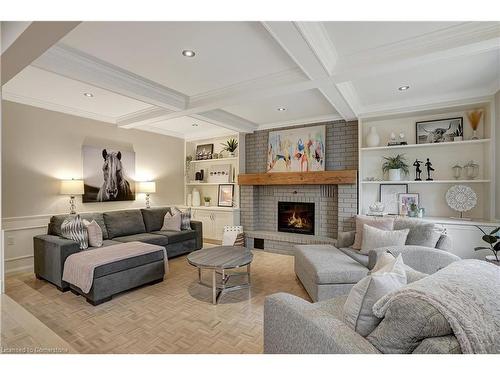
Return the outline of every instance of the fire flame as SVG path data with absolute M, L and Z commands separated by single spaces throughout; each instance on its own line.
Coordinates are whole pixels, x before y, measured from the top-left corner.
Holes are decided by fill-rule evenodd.
M 303 228 L 307 226 L 307 219 L 297 216 L 295 212 L 293 212 L 293 215 L 289 218 L 288 219 L 288 224 L 296 228 Z

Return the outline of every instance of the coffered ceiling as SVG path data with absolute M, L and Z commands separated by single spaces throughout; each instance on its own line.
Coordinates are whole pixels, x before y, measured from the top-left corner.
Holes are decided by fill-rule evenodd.
M 385 112 L 410 110 L 427 104 L 462 100 L 490 95 L 500 89 L 500 23 L 496 22 L 82 22 L 27 68 L 2 87 L 5 99 L 106 121 L 124 128 L 134 128 L 192 139 L 221 135 L 236 131 L 249 132 L 261 128 L 270 128 L 337 119 L 353 119 Z M 194 51 L 195 57 L 186 57 L 181 53 L 185 50 Z M 403 84 L 411 87 L 405 91 L 397 90 Z M 94 97 L 83 96 L 91 92 Z

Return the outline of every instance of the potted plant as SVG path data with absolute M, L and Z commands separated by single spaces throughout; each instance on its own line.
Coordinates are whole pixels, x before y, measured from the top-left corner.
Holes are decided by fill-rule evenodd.
M 495 235 L 500 231 L 500 227 L 494 228 L 488 235 L 481 227 L 477 226 L 477 227 L 483 234 L 482 240 L 487 243 L 490 247 L 482 247 L 484 246 L 474 248 L 475 251 L 484 250 L 489 250 L 493 252 L 493 255 L 488 255 L 485 257 L 487 261 L 495 264 L 500 266 L 500 261 L 498 255 L 499 250 L 500 252 L 500 238 Z
M 230 156 L 233 157 L 235 156 L 235 150 L 236 150 L 238 146 L 238 142 L 235 138 L 231 138 L 225 143 L 220 144 L 223 146 L 223 150 L 229 152 Z
M 405 175 L 409 175 L 409 166 L 406 161 L 403 154 L 399 154 L 394 157 L 384 157 L 385 161 L 382 166 L 383 173 L 388 172 L 389 176 L 389 181 L 401 181 L 401 170 Z
M 417 217 L 418 215 L 418 207 L 415 203 L 411 203 L 410 206 L 410 210 L 408 212 L 408 216 L 411 217 Z
M 205 207 L 209 207 L 210 206 L 211 198 L 211 197 L 206 196 L 202 199 L 204 199 L 204 203 Z

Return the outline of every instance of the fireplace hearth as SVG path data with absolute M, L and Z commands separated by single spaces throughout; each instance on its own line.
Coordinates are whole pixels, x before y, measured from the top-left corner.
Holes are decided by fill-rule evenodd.
M 314 235 L 315 228 L 314 224 L 315 212 L 314 203 L 292 202 L 278 202 L 278 231 L 283 232 L 296 233 L 301 234 Z

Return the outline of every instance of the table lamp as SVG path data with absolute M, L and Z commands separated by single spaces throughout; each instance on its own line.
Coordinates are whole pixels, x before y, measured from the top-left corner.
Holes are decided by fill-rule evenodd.
M 146 208 L 150 208 L 150 194 L 156 192 L 156 183 L 153 181 L 142 181 L 137 183 L 137 192 L 140 193 L 145 193 L 146 195 Z
M 75 197 L 77 195 L 84 195 L 84 184 L 83 180 L 78 180 L 72 179 L 70 180 L 61 180 L 60 194 L 65 195 L 70 195 L 70 214 L 76 214 Z

